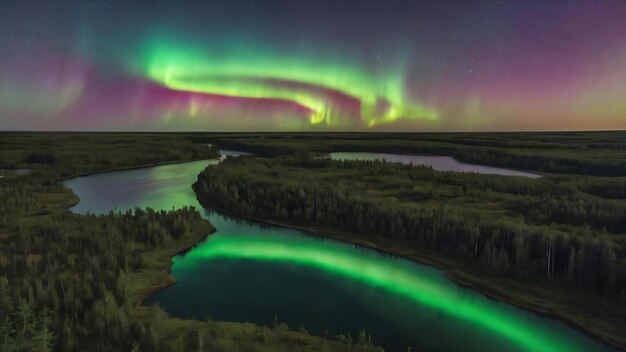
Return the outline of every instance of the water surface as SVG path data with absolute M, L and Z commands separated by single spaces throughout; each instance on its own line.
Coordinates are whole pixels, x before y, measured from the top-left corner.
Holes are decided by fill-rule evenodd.
M 4 178 L 6 176 L 15 176 L 13 175 L 20 176 L 27 175 L 31 173 L 33 171 L 30 169 L 0 169 L 0 178 Z
M 293 328 L 304 327 L 311 333 L 331 336 L 350 333 L 354 337 L 362 327 L 389 351 L 406 351 L 407 345 L 418 351 L 602 351 L 611 349 L 564 324 L 509 305 L 489 299 L 474 290 L 462 287 L 446 279 L 439 270 L 387 254 L 310 235 L 301 231 L 247 221 L 202 209 L 201 214 L 217 228 L 217 232 L 185 254 L 174 257 L 172 272 L 178 283 L 148 298 L 146 304 L 160 303 L 171 315 L 187 318 L 204 319 L 209 315 L 216 320 L 252 322 L 271 326 L 275 316 Z M 212 160 L 90 175 L 65 181 L 82 200 L 72 211 L 105 213 L 112 209 L 122 210 L 138 206 L 159 209 L 170 209 L 190 205 L 200 207 L 190 186 L 204 166 L 219 162 Z
M 473 172 L 483 174 L 492 174 L 510 176 L 521 176 L 533 178 L 538 178 L 542 176 L 541 174 L 523 171 L 473 164 L 469 164 L 457 161 L 454 157 L 446 156 L 409 155 L 399 154 L 377 153 L 357 152 L 336 152 L 330 154 L 331 158 L 335 160 L 384 160 L 388 162 L 393 162 L 407 164 L 411 163 L 415 165 L 425 165 L 430 166 L 435 170 L 440 171 Z

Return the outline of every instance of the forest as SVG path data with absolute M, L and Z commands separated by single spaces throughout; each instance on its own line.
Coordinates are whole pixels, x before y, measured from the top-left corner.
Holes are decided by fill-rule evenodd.
M 244 323 L 174 319 L 158 306 L 144 307 L 140 303 L 151 291 L 173 283 L 167 273 L 173 255 L 203 239 L 213 228 L 192 208 L 158 212 L 144 208 L 98 216 L 74 214 L 66 210 L 80 200 L 60 180 L 71 176 L 164 163 L 218 158 L 219 150 L 207 143 L 267 156 L 231 158 L 202 172 L 193 188 L 203 204 L 242 216 L 300 227 L 350 242 L 375 243 L 378 247 L 446 268 L 448 277 L 488 293 L 495 287 L 507 294 L 493 297 L 521 305 L 532 301 L 564 319 L 616 345 L 625 346 L 626 314 L 626 185 L 624 133 L 464 134 L 241 134 L 188 133 L 172 134 L 144 133 L 0 133 L 0 351 L 274 351 L 380 351 L 363 332 L 357 336 L 317 337 L 277 322 L 270 327 Z M 463 160 L 551 173 L 539 179 L 435 171 L 428 167 L 380 162 L 334 161 L 324 157 L 330 152 L 343 150 L 451 155 Z
M 316 157 L 304 151 L 293 155 L 270 158 L 230 157 L 217 168 L 205 168 L 194 185 L 194 190 L 203 205 L 262 220 L 268 220 L 325 234 L 349 233 L 339 239 L 364 239 L 380 248 L 410 248 L 419 251 L 427 250 L 435 256 L 451 258 L 461 272 L 470 272 L 485 281 L 509 280 L 522 286 L 529 283 L 547 288 L 548 298 L 563 303 L 570 298 L 553 294 L 562 291 L 576 292 L 574 311 L 582 306 L 583 297 L 596 297 L 598 304 L 584 313 L 613 322 L 607 325 L 624 327 L 626 296 L 626 203 L 624 196 L 625 177 L 607 179 L 587 176 L 557 175 L 534 179 L 518 177 L 435 171 L 426 166 L 405 165 L 380 161 L 340 161 Z M 568 312 L 573 316 L 583 316 L 581 312 Z
M 363 133 L 255 133 L 202 134 L 196 138 L 207 138 L 213 143 L 221 147 L 250 152 L 266 156 L 287 155 L 302 151 L 308 151 L 321 155 L 333 152 L 369 152 L 452 156 L 464 162 L 549 173 L 568 174 L 579 174 L 599 176 L 626 176 L 626 131 L 609 131 L 607 132 L 539 132 L 535 133 L 513 132 L 471 133 L 385 133 L 381 132 Z
M 172 256 L 200 241 L 215 229 L 192 208 L 155 211 L 148 209 L 136 209 L 99 216 L 74 214 L 67 209 L 80 200 L 59 181 L 74 175 L 162 163 L 215 158 L 219 156 L 217 149 L 194 141 L 186 135 L 130 133 L 2 133 L 0 140 L 0 265 L 0 351 L 161 351 L 165 352 L 188 351 L 382 351 L 364 333 L 344 339 L 315 337 L 304 331 L 296 331 L 280 321 L 269 327 L 233 322 L 185 320 L 171 317 L 159 306 L 146 307 L 140 304 L 148 294 L 173 282 L 168 273 Z
M 2 314 L 0 325 L 0 346 L 2 351 L 24 351 L 129 350 L 143 346 L 150 350 L 169 342 L 161 339 L 161 332 L 149 318 L 145 324 L 134 317 L 137 301 L 132 299 L 134 273 L 147 268 L 143 254 L 184 240 L 184 236 L 193 236 L 191 230 L 209 233 L 211 229 L 193 208 L 166 212 L 137 209 L 123 213 L 111 213 L 105 216 L 83 216 L 64 212 L 56 213 L 44 220 L 18 227 L 17 232 L 3 243 L 0 254 L 0 307 Z M 163 350 L 176 350 L 175 346 L 169 346 Z
M 328 159 L 308 159 L 297 156 L 264 160 L 249 158 L 230 159 L 219 167 L 204 169 L 194 187 L 200 198 L 221 208 L 252 217 L 276 219 L 303 224 L 311 224 L 350 229 L 360 233 L 380 234 L 387 237 L 410 240 L 415 246 L 426 246 L 435 250 L 479 262 L 506 273 L 543 275 L 564 283 L 617 296 L 626 301 L 626 216 L 626 202 L 621 199 L 603 198 L 588 192 L 595 189 L 583 178 L 551 177 L 535 180 L 520 177 L 490 176 L 469 173 L 437 172 L 428 167 L 404 165 L 374 161 L 336 161 Z
M 211 148 L 206 143 L 196 143 L 189 137 L 182 134 L 136 133 L 116 133 L 98 132 L 80 133 L 60 132 L 56 133 L 0 132 L 0 169 L 32 169 L 47 177 L 53 178 L 73 176 L 85 173 L 134 167 L 158 163 L 210 159 L 218 156 L 217 151 Z

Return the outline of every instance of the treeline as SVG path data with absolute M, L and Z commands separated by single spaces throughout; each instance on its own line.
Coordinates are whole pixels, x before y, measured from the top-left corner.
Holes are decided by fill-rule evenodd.
M 67 189 L 60 183 L 39 172 L 34 174 L 10 176 L 0 179 L 0 233 L 5 232 L 13 232 L 17 228 L 18 224 L 26 219 L 29 221 L 37 221 L 37 216 L 47 215 L 57 210 L 66 208 L 79 200 L 71 191 Z
M 264 134 L 211 135 L 212 142 L 224 148 L 240 150 L 266 156 L 288 155 L 301 151 L 311 151 L 320 153 L 341 152 L 377 152 L 407 154 L 419 154 L 452 156 L 464 162 L 558 174 L 577 174 L 601 176 L 626 176 L 626 153 L 622 145 L 616 142 L 626 138 L 626 134 L 622 132 L 588 132 L 582 133 L 572 132 L 570 133 L 448 133 L 414 134 L 410 133 L 350 134 Z
M 57 180 L 62 176 L 163 162 L 213 158 L 218 156 L 218 150 L 177 134 L 93 133 L 0 133 L 0 169 L 29 168 L 33 171 L 25 176 L 6 171 L 0 172 L 0 179 L 0 351 L 123 351 L 144 352 L 275 350 L 294 351 L 382 351 L 369 342 L 328 340 L 284 328 L 260 327 L 252 324 L 185 320 L 170 317 L 159 307 L 137 307 L 141 298 L 156 287 L 164 284 L 170 263 L 169 255 L 196 242 L 213 229 L 195 210 L 188 208 L 165 212 L 139 209 L 102 216 L 73 214 L 65 210 L 79 199 Z
M 194 186 L 197 196 L 206 204 L 247 216 L 285 221 L 290 223 L 344 229 L 357 233 L 366 233 L 407 240 L 414 246 L 426 248 L 483 266 L 492 272 L 550 281 L 558 285 L 583 288 L 626 300 L 625 205 L 623 201 L 602 198 L 585 192 L 597 180 L 581 177 L 549 177 L 536 180 L 519 177 L 490 176 L 467 173 L 437 172 L 429 168 L 379 162 L 321 160 L 301 155 L 268 160 L 248 158 L 229 159 L 220 166 L 205 169 Z M 624 183 L 614 184 L 619 188 Z
M 15 206 L 9 214 L 17 218 L 7 223 L 8 227 L 0 228 L 0 352 L 35 351 L 108 351 L 158 352 L 209 351 L 235 352 L 243 350 L 256 351 L 345 351 L 380 352 L 384 350 L 369 340 L 333 340 L 314 337 L 305 332 L 290 331 L 284 324 L 271 328 L 242 323 L 230 323 L 215 321 L 195 321 L 172 318 L 158 306 L 138 307 L 140 297 L 163 283 L 158 277 L 166 278 L 166 271 L 170 264 L 169 256 L 176 250 L 196 242 L 213 229 L 192 207 L 169 211 L 158 211 L 137 209 L 101 216 L 76 214 L 51 207 L 47 214 L 23 215 L 46 204 L 42 198 L 32 197 L 32 190 L 60 191 L 60 193 L 46 193 L 45 198 L 63 197 L 67 190 L 55 184 L 48 187 L 23 183 L 26 192 L 12 191 L 3 193 L 8 206 Z M 23 202 L 17 201 L 23 194 L 30 198 Z
M 139 166 L 147 164 L 215 158 L 219 156 L 217 149 L 210 147 L 205 143 L 196 143 L 188 136 L 181 134 L 134 133 L 6 133 L 0 133 L 0 169 L 27 168 L 42 173 L 51 178 L 65 177 L 89 172 Z
M 192 229 L 205 223 L 197 211 L 190 207 L 173 211 L 134 210 L 123 213 L 111 213 L 105 216 L 86 216 L 63 212 L 56 213 L 45 220 L 19 226 L 16 233 L 3 241 L 0 250 L 0 351 L 34 351 L 137 350 L 155 351 L 160 344 L 162 351 L 184 351 L 168 345 L 157 332 L 161 332 L 151 319 L 141 320 L 136 318 L 136 302 L 130 301 L 127 292 L 134 283 L 129 281 L 129 276 L 145 267 L 142 254 L 171 244 L 190 234 Z
M 131 167 L 156 163 L 218 158 L 219 154 L 217 148 L 194 142 L 187 135 L 173 134 L 134 133 L 0 133 L 0 169 L 26 169 L 32 171 L 25 175 L 4 175 L 0 179 L 0 232 L 12 232 L 17 224 L 24 217 L 49 214 L 54 211 L 64 209 L 79 200 L 58 182 L 59 178 L 85 173 Z

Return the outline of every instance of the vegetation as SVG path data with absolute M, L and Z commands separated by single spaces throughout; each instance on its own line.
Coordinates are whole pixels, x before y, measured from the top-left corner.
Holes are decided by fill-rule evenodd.
M 253 351 L 342 351 L 348 349 L 355 351 L 381 351 L 368 340 L 339 341 L 312 336 L 304 332 L 291 331 L 282 324 L 269 328 L 252 324 L 185 320 L 170 317 L 159 306 L 145 307 L 139 305 L 148 294 L 173 282 L 168 273 L 172 255 L 192 246 L 214 229 L 192 208 L 164 211 L 136 209 L 122 213 L 111 213 L 102 216 L 73 214 L 66 209 L 79 199 L 58 182 L 58 178 L 78 174 L 139 166 L 155 163 L 214 158 L 218 156 L 216 149 L 192 141 L 186 135 L 140 134 L 47 134 L 6 133 L 0 140 L 0 187 L 0 351 L 7 351 Z M 28 168 L 33 172 L 21 175 L 5 169 Z
M 0 134 L 0 169 L 33 169 L 49 178 L 67 177 L 90 172 L 125 168 L 158 163 L 210 159 L 218 156 L 217 150 L 211 148 L 205 143 L 196 143 L 187 136 L 180 134 L 134 133 L 38 133 L 6 132 Z
M 456 260 L 457 267 L 473 268 L 477 274 L 570 289 L 612 302 L 610 311 L 601 312 L 609 322 L 613 317 L 626 327 L 626 312 L 622 309 L 626 301 L 626 204 L 623 196 L 626 178 L 614 178 L 607 182 L 602 178 L 582 176 L 551 176 L 538 179 L 435 171 L 428 167 L 366 161 L 337 161 L 315 158 L 305 152 L 294 155 L 270 159 L 244 158 L 228 159 L 218 167 L 208 168 L 201 173 L 194 188 L 200 200 L 205 204 L 249 217 L 271 220 L 296 226 L 351 234 L 352 239 L 366 238 L 384 249 L 394 248 L 387 243 L 421 251 L 425 250 Z M 619 341 L 624 341 L 623 330 Z
M 59 178 L 93 172 L 141 166 L 156 163 L 184 161 L 215 158 L 219 156 L 218 151 L 203 144 L 198 144 L 181 135 L 112 133 L 0 133 L 0 169 L 4 169 L 4 177 L 0 178 L 0 194 L 2 198 L 0 205 L 0 235 L 4 232 L 14 232 L 19 224 L 26 222 L 39 221 L 39 217 L 64 209 L 76 203 L 78 199 L 73 193 L 57 181 Z M 31 173 L 23 175 L 7 172 L 11 169 L 29 169 Z
M 327 339 L 288 329 L 283 323 L 264 328 L 253 324 L 186 320 L 169 317 L 161 308 L 139 306 L 146 295 L 173 282 L 167 273 L 171 256 L 199 242 L 212 228 L 191 208 L 163 212 L 141 209 L 101 216 L 73 214 L 66 209 L 79 199 L 57 180 L 74 175 L 154 164 L 216 158 L 219 151 L 206 145 L 207 141 L 276 158 L 272 159 L 238 158 L 203 171 L 194 187 L 203 203 L 243 215 L 311 229 L 343 240 L 372 246 L 444 267 L 448 276 L 464 284 L 474 286 L 492 296 L 558 316 L 618 346 L 626 347 L 626 216 L 626 135 L 621 132 L 596 133 L 478 134 L 188 134 L 121 133 L 0 133 L 0 351 L 33 351 L 129 350 L 134 351 L 343 351 L 379 351 L 363 334 Z M 363 151 L 442 154 L 473 162 L 561 174 L 538 179 L 438 172 L 429 168 L 378 162 L 341 162 L 318 158 L 332 151 Z M 29 169 L 30 173 L 14 173 L 12 169 Z
M 423 154 L 452 156 L 466 162 L 560 174 L 579 174 L 601 176 L 626 176 L 626 132 L 562 132 L 520 133 L 316 133 L 215 134 L 208 136 L 213 143 L 222 147 L 251 152 L 261 155 L 270 156 L 292 154 L 299 151 L 309 151 L 323 154 L 333 152 L 382 152 L 406 154 Z
M 195 243 L 213 230 L 194 209 L 184 208 L 169 212 L 137 209 L 123 213 L 111 213 L 105 216 L 79 215 L 63 212 L 31 225 L 20 227 L 16 234 L 7 239 L 0 255 L 0 308 L 2 312 L 0 323 L 0 350 L 5 351 L 82 351 L 86 350 L 109 351 L 236 351 L 240 347 L 247 347 L 251 350 L 300 350 L 299 345 L 305 350 L 321 348 L 342 350 L 339 346 L 346 346 L 336 341 L 327 341 L 281 327 L 276 329 L 246 324 L 188 321 L 170 318 L 160 307 L 137 307 L 150 291 L 168 284 L 167 270 L 170 264 L 170 257 L 177 251 Z M 357 351 L 377 350 L 370 344 L 363 343 L 354 346 Z
M 44 220 L 21 226 L 3 244 L 0 259 L 0 293 L 3 316 L 0 325 L 0 345 L 3 350 L 65 350 L 130 350 L 134 342 L 142 346 L 158 345 L 161 336 L 149 336 L 155 322 L 149 321 L 145 326 L 132 317 L 139 300 L 132 299 L 136 283 L 130 279 L 147 266 L 143 254 L 184 242 L 189 237 L 202 237 L 212 230 L 192 208 L 166 212 L 136 209 L 122 214 L 112 213 L 106 216 L 81 216 L 66 212 L 56 213 Z

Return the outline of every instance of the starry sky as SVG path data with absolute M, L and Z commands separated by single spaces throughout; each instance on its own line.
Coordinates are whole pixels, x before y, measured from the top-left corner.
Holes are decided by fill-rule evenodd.
M 229 0 L 216 1 L 167 0 L 56 0 L 1 0 L 0 9 L 0 130 L 260 131 L 493 131 L 626 129 L 626 1 L 618 0 L 457 0 Z

